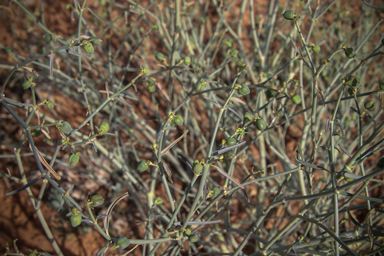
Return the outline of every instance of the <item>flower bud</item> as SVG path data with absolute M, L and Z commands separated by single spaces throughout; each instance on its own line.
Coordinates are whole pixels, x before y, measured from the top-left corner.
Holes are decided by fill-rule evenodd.
M 186 65 L 190 65 L 191 63 L 191 58 L 189 56 L 185 56 L 187 57 L 184 57 L 184 62 Z
M 140 161 L 137 167 L 138 170 L 142 172 L 147 170 L 149 166 L 147 162 L 145 160 L 141 160 L 143 161 Z
M 199 241 L 198 240 L 198 237 L 195 235 L 190 235 L 188 238 L 189 241 L 194 243 L 195 242 Z
M 147 74 L 149 71 L 150 70 L 146 67 L 145 67 L 141 69 L 141 71 L 143 74 Z
M 291 98 L 293 103 L 296 104 L 296 105 L 301 103 L 301 99 L 299 95 L 295 94 L 297 95 L 295 95 Z
M 163 61 L 165 58 L 163 54 L 159 52 L 158 52 L 155 57 L 157 57 L 155 58 L 159 61 Z
M 374 108 L 375 104 L 375 102 L 371 100 L 367 101 L 364 105 L 364 106 L 366 109 L 370 109 Z
M 72 227 L 76 227 L 80 225 L 82 220 L 82 216 L 79 214 L 73 214 L 70 216 L 70 220 Z
M 117 244 L 120 249 L 124 249 L 128 247 L 130 244 L 130 239 L 129 241 L 127 237 L 122 237 L 118 239 Z
M 100 125 L 99 130 L 99 134 L 104 134 L 108 132 L 109 130 L 109 124 L 105 121 L 103 121 Z
M 88 43 L 84 45 L 84 48 L 85 52 L 90 54 L 94 52 L 94 48 L 92 43 Z
M 229 146 L 237 145 L 235 144 L 237 143 L 236 139 L 232 138 L 228 138 L 226 141 L 226 144 Z
M 232 159 L 235 155 L 234 151 L 232 150 L 233 151 L 226 152 L 224 155 L 225 158 L 228 159 Z
M 274 91 L 269 89 L 266 91 L 266 95 L 269 99 L 270 98 L 274 97 Z
M 42 134 L 43 134 L 41 130 L 37 128 L 33 130 L 31 134 L 33 138 L 34 137 L 37 137 L 41 135 Z
M 345 50 L 344 48 L 345 55 L 350 59 L 354 58 L 355 57 L 354 53 L 353 48 L 346 48 Z
M 79 161 L 80 157 L 79 158 L 80 153 L 79 152 L 74 154 L 73 153 L 69 156 L 68 161 L 72 166 L 76 165 Z
M 291 10 L 288 10 L 283 13 L 284 18 L 288 20 L 292 20 L 296 18 L 297 16 L 295 12 Z
M 172 124 L 175 126 L 182 126 L 183 124 L 183 119 L 181 115 L 179 114 L 177 114 L 172 120 Z
M 238 50 L 234 48 L 231 48 L 230 51 L 231 55 L 235 57 L 238 55 Z
M 197 92 L 199 92 L 203 89 L 202 88 L 206 86 L 206 84 L 205 80 L 201 80 L 197 86 L 196 89 Z
M 48 101 L 45 103 L 47 108 L 49 109 L 53 109 L 54 107 L 54 103 L 50 101 Z
M 157 23 L 151 26 L 152 31 L 153 30 L 158 30 L 159 29 L 159 25 Z
M 67 134 L 71 132 L 72 130 L 71 126 L 68 122 L 64 121 L 61 121 L 61 126 L 60 124 L 59 128 L 63 133 Z
M 187 235 L 191 235 L 192 231 L 190 228 L 186 228 L 184 232 L 186 236 Z
M 382 81 L 380 81 L 380 85 L 379 86 L 381 90 L 384 90 L 384 80 Z
M 155 90 L 155 86 L 152 84 L 148 85 L 147 88 L 148 92 L 153 93 Z
M 91 44 L 94 45 L 98 45 L 99 43 L 99 41 L 97 37 L 93 37 L 90 41 Z
M 156 197 L 155 202 L 156 205 L 160 205 L 163 204 L 163 201 L 161 197 Z
M 359 78 L 355 76 L 351 76 L 347 78 L 346 81 L 343 82 L 347 85 L 349 85 L 355 87 L 357 87 L 360 82 Z
M 193 164 L 192 170 L 195 175 L 199 175 L 202 171 L 203 167 L 201 163 L 196 159 Z
M 52 35 L 49 33 L 47 33 L 45 37 L 45 40 L 48 44 L 52 39 Z
M 265 130 L 267 126 L 265 121 L 262 119 L 257 119 L 255 123 L 257 129 L 261 131 L 264 131 Z
M 249 88 L 246 84 L 242 84 L 240 89 L 238 91 L 240 94 L 244 96 L 249 94 L 250 93 L 250 89 Z
M 212 192 L 214 196 L 216 196 L 220 194 L 221 193 L 221 189 L 217 187 L 216 187 L 214 188 L 213 188 Z
M 92 202 L 91 206 L 93 207 L 97 207 L 102 205 L 104 202 L 104 198 L 100 195 L 93 195 L 91 198 L 91 202 Z
M 23 86 L 24 89 L 29 89 L 32 85 L 31 81 L 28 80 L 24 82 L 22 86 Z
M 377 167 L 380 168 L 384 168 L 384 157 L 382 157 L 377 163 Z
M 354 178 L 349 178 L 351 177 L 344 176 L 344 180 L 348 182 L 354 181 Z M 353 173 L 349 171 L 345 171 L 348 172 L 346 173 L 353 174 Z
M 315 53 L 319 53 L 321 49 L 319 45 L 315 45 L 312 47 L 312 51 Z
M 244 119 L 246 122 L 254 120 L 253 119 L 253 115 L 251 113 L 247 112 L 244 114 Z

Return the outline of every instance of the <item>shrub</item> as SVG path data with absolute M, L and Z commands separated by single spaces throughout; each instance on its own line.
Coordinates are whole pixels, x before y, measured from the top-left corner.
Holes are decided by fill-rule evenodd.
M 6 195 L 13 198 L 27 196 L 54 250 L 46 252 L 63 255 L 61 232 L 77 232 L 81 237 L 87 231 L 101 234 L 105 242 L 95 244 L 99 255 L 109 249 L 152 255 L 168 252 L 172 255 L 201 253 L 238 255 L 242 253 L 262 255 L 298 253 L 340 255 L 374 254 L 382 250 L 382 195 L 383 159 L 378 161 L 383 149 L 383 91 L 381 14 L 362 2 L 348 7 L 326 2 L 319 6 L 316 1 L 299 1 L 289 10 L 288 3 L 254 6 L 254 1 L 198 1 L 194 2 L 174 1 L 127 2 L 121 1 L 75 1 L 59 11 L 72 15 L 73 21 L 56 19 L 64 28 L 58 29 L 46 19 L 49 14 L 43 6 L 26 7 L 22 1 L 13 0 L 8 14 L 5 6 L 0 10 L 17 44 L 1 46 L 5 57 L 2 69 L 8 74 L 1 86 L 1 157 L 3 161 L 1 174 L 8 185 Z M 59 206 L 59 213 L 47 216 L 40 210 L 42 205 Z M 33 255 L 46 254 L 29 247 Z M 7 254 L 13 250 L 7 246 Z

